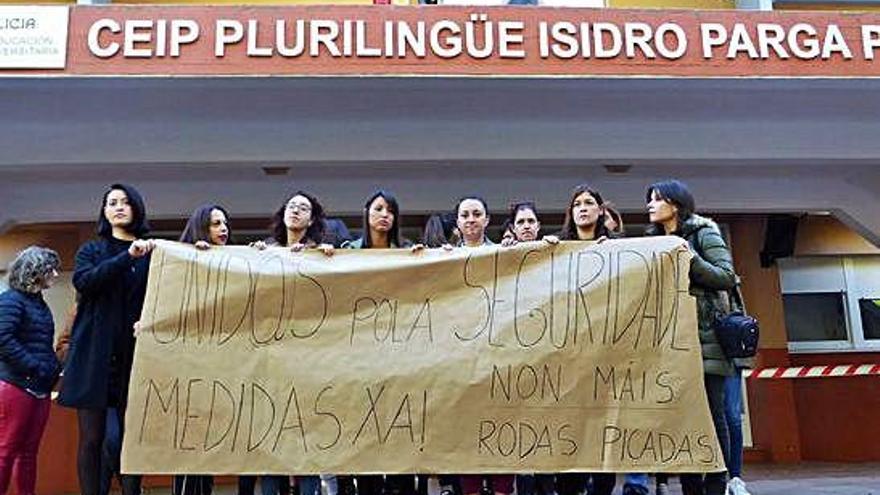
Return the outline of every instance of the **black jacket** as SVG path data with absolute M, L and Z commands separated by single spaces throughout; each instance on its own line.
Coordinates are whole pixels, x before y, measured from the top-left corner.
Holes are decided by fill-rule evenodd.
M 70 346 L 64 370 L 64 377 L 58 401 L 61 405 L 79 408 L 99 408 L 125 405 L 134 350 L 133 323 L 139 320 L 145 294 L 149 262 L 149 257 L 134 259 L 128 253 L 129 242 L 112 239 L 98 239 L 85 243 L 77 252 L 73 283 L 79 294 L 77 312 L 73 327 Z
M 0 380 L 37 393 L 46 394 L 50 392 L 59 372 L 59 365 L 53 349 L 54 323 L 51 312 L 40 293 L 28 293 L 13 289 L 0 293 Z

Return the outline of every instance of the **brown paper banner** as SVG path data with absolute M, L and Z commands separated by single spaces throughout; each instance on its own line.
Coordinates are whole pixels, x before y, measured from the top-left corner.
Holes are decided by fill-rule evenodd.
M 677 238 L 664 237 L 589 243 L 524 243 L 512 248 L 488 247 L 412 253 L 407 250 L 339 251 L 330 258 L 318 252 L 294 253 L 277 247 L 262 252 L 242 246 L 200 251 L 186 245 L 161 241 L 154 252 L 130 390 L 123 455 L 123 471 L 137 473 L 441 473 L 602 471 L 685 472 L 719 471 L 723 464 L 707 405 L 695 319 L 695 300 L 687 292 L 690 255 Z

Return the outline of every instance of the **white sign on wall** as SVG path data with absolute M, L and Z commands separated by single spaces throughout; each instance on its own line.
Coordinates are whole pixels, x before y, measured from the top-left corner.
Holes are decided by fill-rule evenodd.
M 64 69 L 66 60 L 69 10 L 67 6 L 0 6 L 0 68 L 13 69 Z

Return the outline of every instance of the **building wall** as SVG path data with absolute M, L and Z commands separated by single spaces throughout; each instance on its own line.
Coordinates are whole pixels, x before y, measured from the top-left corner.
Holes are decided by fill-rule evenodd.
M 875 413 L 880 405 L 880 379 L 876 376 L 833 378 L 794 381 L 794 392 L 798 415 L 803 460 L 850 462 L 880 461 L 880 444 L 866 440 L 880 438 L 880 424 Z M 794 256 L 879 255 L 880 250 L 830 216 L 808 216 L 799 221 Z M 792 354 L 789 362 L 793 366 L 843 365 L 848 364 L 880 364 L 880 352 L 826 352 L 824 353 Z
M 806 216 L 799 221 L 796 235 L 794 256 L 852 255 L 875 255 L 880 254 L 880 247 L 875 246 L 831 216 Z
M 880 408 L 880 379 L 876 376 L 857 376 L 851 377 L 799 380 L 794 382 L 795 403 L 798 411 L 798 426 L 803 460 L 816 461 L 853 462 L 880 461 L 880 444 L 876 440 L 880 435 L 880 422 L 876 416 Z M 796 366 L 873 363 L 880 364 L 880 353 L 826 353 L 822 354 L 793 355 L 791 359 L 792 365 Z
M 761 346 L 757 361 L 757 367 L 788 365 L 787 341 L 778 269 L 774 266 L 761 268 L 759 254 L 763 246 L 766 218 L 759 216 L 733 218 L 729 223 L 732 251 L 736 269 L 743 282 L 742 290 L 747 309 L 759 320 L 761 327 Z M 787 380 L 750 380 L 747 387 L 754 449 L 749 459 L 776 462 L 796 462 L 801 460 L 800 437 L 797 426 L 798 420 L 793 383 Z
M 875 440 L 880 434 L 880 424 L 874 412 L 880 404 L 880 381 L 877 376 L 799 379 L 750 379 L 748 385 L 755 450 L 750 453 L 752 459 L 779 462 L 817 461 L 860 462 L 880 460 L 880 447 Z M 758 367 L 810 366 L 852 364 L 880 364 L 880 352 L 825 352 L 805 354 L 789 353 L 784 318 L 779 273 L 777 267 L 761 268 L 758 255 L 763 244 L 764 226 L 762 221 L 749 217 L 731 222 L 732 246 L 738 272 L 743 279 L 743 290 L 747 305 L 761 323 L 762 339 Z M 799 223 L 794 256 L 880 254 L 879 250 L 829 215 L 803 217 Z

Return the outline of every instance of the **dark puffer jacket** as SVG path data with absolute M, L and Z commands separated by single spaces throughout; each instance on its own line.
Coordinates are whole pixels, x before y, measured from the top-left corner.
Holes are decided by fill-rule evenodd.
M 689 292 L 697 298 L 698 326 L 705 374 L 722 375 L 733 375 L 734 369 L 732 361 L 725 356 L 712 327 L 717 318 L 726 314 L 730 311 L 729 291 L 735 287 L 736 277 L 731 254 L 716 223 L 710 219 L 693 214 L 685 221 L 676 234 L 689 242 L 693 256 L 690 268 L 690 285 Z
M 40 293 L 29 293 L 14 289 L 10 289 L 0 294 L 0 380 L 37 393 L 46 394 L 50 392 L 61 368 L 53 350 L 54 323 L 52 314 Z

